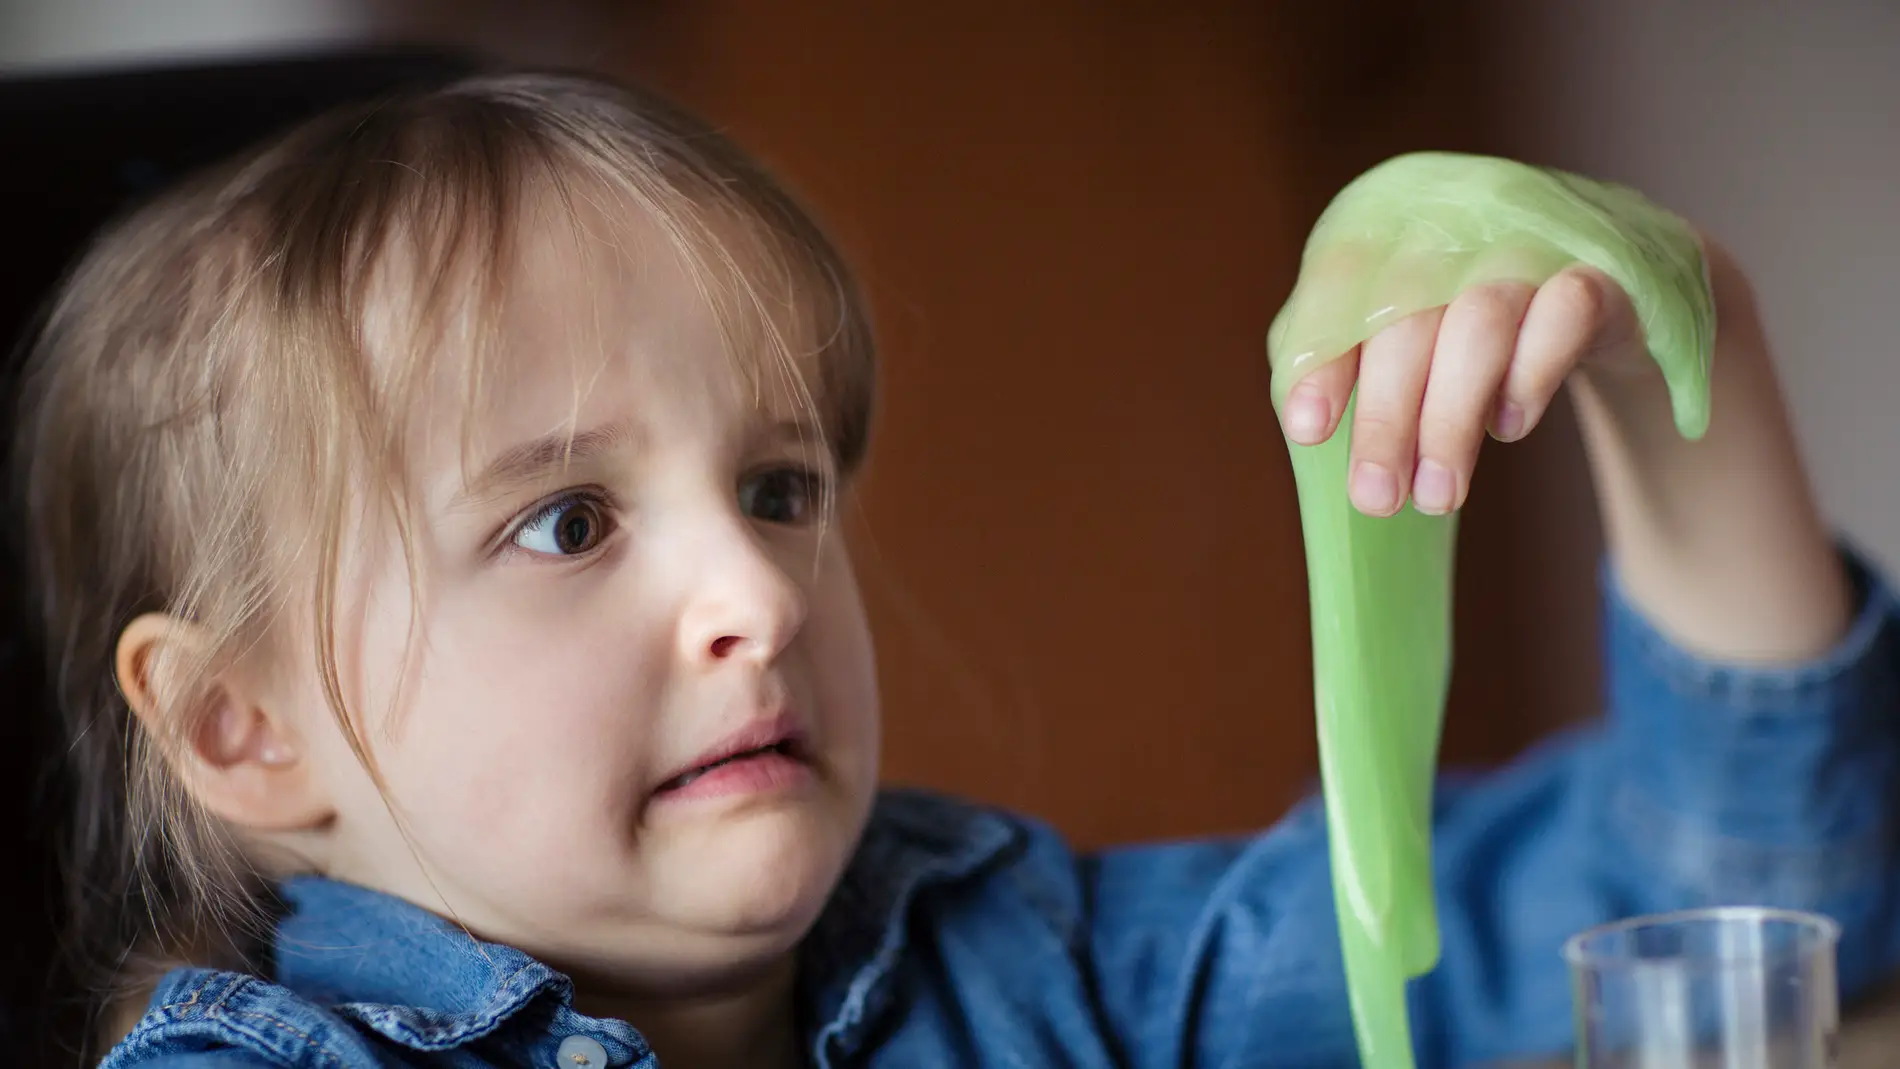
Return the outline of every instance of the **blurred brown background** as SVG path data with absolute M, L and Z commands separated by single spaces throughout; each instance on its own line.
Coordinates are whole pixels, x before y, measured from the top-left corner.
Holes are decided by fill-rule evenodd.
M 1262 826 L 1309 788 L 1315 767 L 1304 576 L 1289 468 L 1267 399 L 1263 330 L 1292 281 L 1305 231 L 1332 192 L 1368 163 L 1413 146 L 1496 149 L 1482 68 L 1466 61 L 1486 28 L 1472 13 L 1446 4 L 1054 3 L 923 8 L 862 1 L 812 5 L 719 0 L 637 5 L 623 24 L 615 65 L 664 86 L 720 120 L 782 170 L 836 228 L 866 274 L 887 347 L 884 407 L 857 539 L 884 658 L 891 778 L 958 790 L 1036 812 L 1088 843 Z M 1561 430 L 1489 466 L 1464 536 L 1458 671 L 1446 755 L 1455 760 L 1496 760 L 1594 704 L 1590 521 L 1574 443 Z M 1564 493 L 1533 495 L 1531 482 L 1556 478 Z M 1525 571 L 1537 573 L 1539 599 L 1522 598 Z M 1556 496 L 1555 508 L 1525 508 L 1531 496 Z
M 1481 68 L 1459 60 L 1483 26 L 1443 4 L 1073 3 L 907 6 L 862 1 L 809 5 L 718 0 L 640 5 L 626 23 L 615 63 L 692 101 L 773 162 L 837 228 L 867 277 L 887 347 L 884 407 L 857 539 L 886 671 L 889 776 L 970 793 L 1044 815 L 1087 843 L 1264 825 L 1308 787 L 1315 768 L 1304 577 L 1288 462 L 1267 401 L 1263 330 L 1292 281 L 1306 227 L 1338 186 L 1380 156 L 1420 145 L 1493 148 Z M 1590 530 L 1580 494 L 1566 495 L 1569 523 L 1521 506 L 1529 481 L 1577 466 L 1561 432 L 1488 469 L 1468 530 L 1450 757 L 1495 760 L 1592 703 L 1588 535 L 1549 544 L 1545 532 Z M 1541 570 L 1542 602 L 1523 600 L 1517 563 Z M 1536 626 L 1566 605 L 1560 627 Z
M 402 40 L 457 44 L 510 58 L 589 64 L 660 85 L 712 117 L 777 168 L 841 237 L 872 292 L 886 349 L 882 419 L 854 536 L 881 644 L 891 776 L 1034 811 L 1087 844 L 1260 826 L 1311 787 L 1315 768 L 1303 571 L 1288 463 L 1268 403 L 1262 335 L 1293 277 L 1305 229 L 1338 186 L 1385 155 L 1426 146 L 1518 154 L 1636 183 L 1718 229 L 1760 269 L 1771 315 L 1791 316 L 1803 341 L 1875 329 L 1833 304 L 1840 284 L 1816 276 L 1900 227 L 1900 212 L 1842 222 L 1841 182 L 1871 201 L 1900 139 L 1890 113 L 1900 18 L 1879 5 L 1776 7 L 1763 0 L 1677 4 L 1210 0 L 903 5 L 862 0 L 642 0 L 548 3 L 328 0 L 277 3 L 0 0 L 0 70 L 58 69 Z M 1564 412 L 1526 445 L 1488 451 L 1464 528 L 1448 760 L 1491 763 L 1596 708 L 1596 531 L 1579 450 Z M 1835 345 L 1801 350 L 1796 410 L 1817 454 L 1828 501 L 1879 549 L 1900 543 L 1900 525 L 1853 490 L 1882 464 L 1828 414 L 1872 403 Z

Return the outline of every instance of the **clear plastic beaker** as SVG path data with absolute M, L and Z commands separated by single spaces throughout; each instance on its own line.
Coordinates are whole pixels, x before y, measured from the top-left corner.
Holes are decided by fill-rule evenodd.
M 1571 972 L 1576 1020 L 1578 1069 L 1834 1069 L 1838 1026 L 1835 952 L 1840 929 L 1832 920 L 1810 913 L 1732 906 L 1635 918 L 1594 928 L 1570 938 L 1563 950 Z

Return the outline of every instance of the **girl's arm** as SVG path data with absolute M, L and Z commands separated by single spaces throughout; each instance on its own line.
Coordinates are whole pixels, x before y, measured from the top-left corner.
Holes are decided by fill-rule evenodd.
M 1434 822 L 1434 862 L 1442 951 L 1438 967 L 1411 988 L 1419 1069 L 1487 1064 L 1506 1058 L 1562 1054 L 1572 1040 L 1571 991 L 1559 947 L 1570 934 L 1617 918 L 1713 904 L 1758 904 L 1823 912 L 1843 925 L 1839 962 L 1842 995 L 1849 1000 L 1900 969 L 1900 847 L 1896 847 L 1892 785 L 1900 774 L 1900 616 L 1886 587 L 1858 567 L 1859 605 L 1837 643 L 1814 658 L 1766 667 L 1710 661 L 1676 645 L 1612 585 L 1606 597 L 1607 719 L 1482 777 L 1442 776 Z M 1331 1067 L 1355 1061 L 1322 816 L 1312 804 L 1254 839 L 1112 850 L 1077 863 L 1092 987 L 1133 1066 Z
M 1566 271 L 1536 292 L 1497 286 L 1405 321 L 1294 387 L 1284 413 L 1295 441 L 1321 440 L 1333 431 L 1356 381 L 1360 387 L 1353 445 L 1361 461 L 1406 476 L 1397 487 L 1363 480 L 1370 512 L 1395 512 L 1406 494 L 1459 505 L 1487 423 L 1505 440 L 1527 433 L 1565 380 L 1578 384 L 1611 532 L 1605 587 L 1607 718 L 1482 779 L 1442 779 L 1433 818 L 1441 964 L 1410 988 L 1420 1069 L 1560 1053 L 1572 1040 L 1571 993 L 1559 947 L 1570 934 L 1616 918 L 1710 904 L 1760 904 L 1821 911 L 1841 922 L 1840 989 L 1849 998 L 1900 968 L 1900 845 L 1892 793 L 1900 768 L 1900 614 L 1885 585 L 1835 551 L 1813 509 L 1744 287 L 1719 253 L 1713 271 L 1720 309 L 1712 430 L 1696 445 L 1680 440 L 1625 295 L 1593 272 Z M 1091 1064 L 1330 1069 L 1356 1060 L 1321 811 L 1312 804 L 1257 837 L 1114 850 L 1076 858 L 1046 828 L 1005 849 L 969 888 L 918 899 L 935 917 L 901 930 L 937 938 L 906 978 L 907 991 L 934 995 L 928 1020 L 967 1020 L 972 1043 L 1031 1056 L 1057 1048 Z M 1435 488 L 1416 475 L 1429 459 L 1448 469 Z
M 1560 1051 L 1570 1038 L 1570 992 L 1557 950 L 1567 935 L 1613 918 L 1711 904 L 1763 904 L 1828 912 L 1845 926 L 1840 963 L 1844 990 L 1852 992 L 1900 967 L 1900 873 L 1890 785 L 1900 766 L 1900 655 L 1893 602 L 1883 585 L 1843 561 L 1812 501 L 1745 280 L 1718 248 L 1709 257 L 1718 317 L 1711 430 L 1697 443 L 1682 439 L 1629 298 L 1600 272 L 1572 267 L 1538 288 L 1495 284 L 1403 321 L 1292 387 L 1283 415 L 1289 438 L 1307 444 L 1328 438 L 1357 390 L 1350 491 L 1363 512 L 1392 514 L 1409 498 L 1429 512 L 1462 505 L 1485 430 L 1507 441 L 1529 433 L 1566 380 L 1577 392 L 1607 528 L 1608 722 L 1480 783 L 1444 790 L 1434 824 L 1443 964 L 1414 988 L 1416 1033 L 1424 1065 L 1470 1064 L 1505 1055 Z M 1090 864 L 1100 961 L 1157 960 L 1169 939 L 1183 944 L 1182 967 L 1158 993 L 1156 973 L 1101 972 L 1104 996 L 1124 999 L 1157 1064 L 1246 1064 L 1250 1048 L 1281 1052 L 1259 1064 L 1300 1065 L 1352 1059 L 1322 826 L 1310 814 L 1224 857 L 1208 846 L 1106 856 Z M 1190 873 L 1199 873 L 1200 908 L 1170 930 L 1162 903 L 1188 908 Z M 1154 1027 L 1173 1012 L 1181 1031 Z
M 1727 253 L 1710 243 L 1709 262 L 1718 315 L 1711 428 L 1701 442 L 1688 442 L 1677 434 L 1659 377 L 1639 369 L 1585 366 L 1571 381 L 1597 487 L 1611 560 L 1625 596 L 1662 632 L 1686 649 L 1720 660 L 1755 662 L 1791 661 L 1814 656 L 1836 642 L 1848 624 L 1851 597 L 1839 555 L 1813 501 L 1748 282 Z M 1623 296 L 1611 286 L 1605 296 L 1618 303 Z

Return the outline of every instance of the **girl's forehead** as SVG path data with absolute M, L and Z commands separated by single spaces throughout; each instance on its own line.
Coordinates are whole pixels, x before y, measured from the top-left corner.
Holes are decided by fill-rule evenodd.
M 627 223 L 618 240 L 604 240 L 597 229 L 575 233 L 563 225 L 524 227 L 516 266 L 493 289 L 495 308 L 469 308 L 463 314 L 471 344 L 441 348 L 428 384 L 428 412 L 415 412 L 431 440 L 426 453 L 438 462 L 453 456 L 461 467 L 509 444 L 594 427 L 636 428 L 649 435 L 734 433 L 791 422 L 818 422 L 809 409 L 818 369 L 813 346 L 794 317 L 773 322 L 743 288 L 758 281 L 741 278 L 739 286 L 708 271 L 650 227 Z
M 592 396 L 612 405 L 633 399 L 668 407 L 702 400 L 728 402 L 764 392 L 765 382 L 788 371 L 807 372 L 797 354 L 812 347 L 795 315 L 785 314 L 794 295 L 783 294 L 762 300 L 760 276 L 768 273 L 719 262 L 728 250 L 683 249 L 650 227 L 628 222 L 618 240 L 604 240 L 596 230 L 571 235 L 561 226 L 541 227 L 524 236 L 522 263 L 507 284 L 495 341 L 494 380 L 496 400 L 516 405 L 532 398 L 565 407 Z
M 369 358 L 387 409 L 413 469 L 466 468 L 494 450 L 564 429 L 636 424 L 664 434 L 669 423 L 690 420 L 703 432 L 709 419 L 730 426 L 821 422 L 812 400 L 822 391 L 823 289 L 798 283 L 801 274 L 743 217 L 702 211 L 664 219 L 618 198 L 552 195 L 543 190 L 525 195 L 500 233 L 482 234 L 461 248 L 496 252 L 432 261 L 427 240 L 396 240 L 368 291 Z

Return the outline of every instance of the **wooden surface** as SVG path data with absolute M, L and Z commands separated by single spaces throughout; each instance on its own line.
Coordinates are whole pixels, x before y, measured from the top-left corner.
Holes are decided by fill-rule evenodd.
M 1900 983 L 1896 983 L 1877 993 L 1844 1015 L 1839 1069 L 1889 1069 L 1900 1062 Z
M 1887 1069 L 1900 1064 L 1900 982 L 1872 994 L 1843 1013 L 1838 1064 L 1831 1069 Z M 1573 1069 L 1573 1061 L 1567 1057 L 1537 1060 L 1525 1060 L 1496 1064 L 1483 1069 Z

